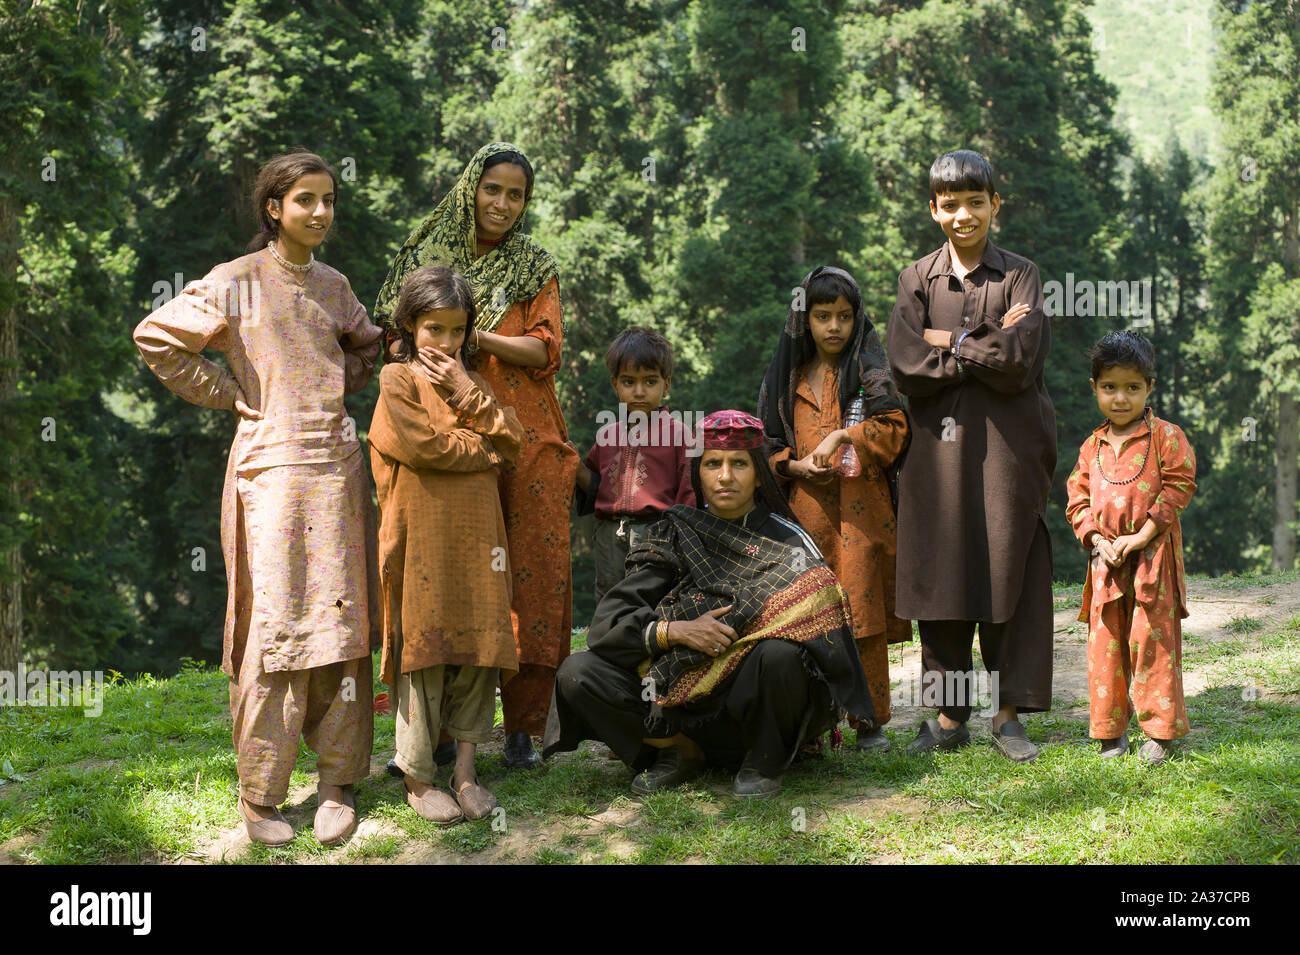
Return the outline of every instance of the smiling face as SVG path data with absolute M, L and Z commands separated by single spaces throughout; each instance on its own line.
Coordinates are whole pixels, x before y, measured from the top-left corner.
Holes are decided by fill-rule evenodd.
M 758 477 L 750 452 L 746 450 L 704 450 L 700 460 L 700 484 L 710 513 L 725 519 L 739 518 L 752 509 Z
M 1000 198 L 996 192 L 991 195 L 984 191 L 962 191 L 954 193 L 939 193 L 931 200 L 930 207 L 932 217 L 940 226 L 954 248 L 975 250 L 982 249 L 990 226 L 1000 205 Z
M 430 310 L 407 322 L 407 330 L 412 332 L 416 349 L 427 348 L 434 348 L 450 356 L 454 356 L 457 350 L 461 348 L 465 340 L 467 332 L 467 314 L 463 309 L 443 308 Z
M 854 309 L 845 296 L 841 295 L 833 302 L 810 305 L 808 312 L 809 330 L 820 357 L 826 363 L 834 363 L 853 334 L 854 318 Z
M 281 200 L 268 200 L 267 210 L 269 215 L 279 223 L 279 240 L 285 252 L 307 252 L 319 246 L 326 236 L 334 217 L 335 195 L 333 178 L 326 172 L 307 173 L 297 179 Z
M 628 412 L 641 411 L 648 414 L 661 406 L 670 383 L 670 379 L 665 377 L 656 369 L 624 363 L 620 369 L 619 374 L 610 380 L 619 402 L 626 404 Z
M 1124 366 L 1111 366 L 1101 370 L 1097 378 L 1090 381 L 1097 400 L 1099 409 L 1110 423 L 1112 433 L 1123 435 L 1135 429 L 1154 386 L 1153 381 L 1149 382 L 1138 369 Z
M 522 212 L 526 202 L 527 180 L 523 168 L 511 162 L 502 162 L 483 171 L 475 196 L 475 218 L 477 231 L 489 239 L 499 239 L 507 233 Z

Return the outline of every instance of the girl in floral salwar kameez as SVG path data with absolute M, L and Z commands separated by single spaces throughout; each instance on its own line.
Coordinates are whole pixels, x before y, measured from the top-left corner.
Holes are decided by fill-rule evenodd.
M 1155 416 L 1145 406 L 1154 384 L 1154 350 L 1149 340 L 1128 330 L 1106 335 L 1092 350 L 1092 388 L 1106 421 L 1085 440 L 1068 483 L 1067 515 L 1080 542 L 1092 552 L 1079 619 L 1089 621 L 1087 657 L 1091 737 L 1101 741 L 1101 757 L 1116 758 L 1128 753 L 1128 724 L 1134 712 L 1148 739 L 1140 751 L 1146 761 L 1160 764 L 1170 752 L 1173 740 L 1189 733 L 1181 676 L 1181 619 L 1187 616 L 1179 515 L 1195 491 L 1195 456 L 1181 428 Z
M 852 608 L 854 637 L 872 698 L 875 723 L 857 725 L 857 749 L 868 752 L 888 751 L 890 744 L 882 729 L 891 716 L 888 644 L 911 640 L 911 624 L 894 614 L 896 522 L 888 475 L 909 442 L 909 425 L 877 333 L 865 313 L 858 284 L 842 269 L 825 266 L 813 269 L 801 283 L 803 307 L 790 309 L 777 349 L 760 389 L 759 408 L 766 430 L 770 464 L 798 521 L 809 533 L 847 594 Z M 845 447 L 852 449 L 859 461 L 858 475 L 845 474 L 840 461 Z M 861 401 L 862 418 L 857 423 L 845 419 L 854 399 Z
M 133 337 L 144 360 L 167 388 L 198 406 L 234 411 L 238 419 L 223 490 L 221 536 L 228 588 L 222 667 L 230 679 L 230 702 L 240 785 L 239 809 L 251 839 L 271 846 L 291 842 L 294 830 L 277 808 L 286 798 L 301 738 L 316 752 L 319 787 L 314 833 L 325 845 L 343 841 L 356 827 L 353 784 L 369 774 L 373 729 L 371 644 L 378 636 L 378 578 L 374 555 L 376 522 L 358 437 L 343 398 L 366 387 L 379 356 L 382 337 L 342 274 L 313 258 L 333 222 L 338 180 L 319 155 L 300 151 L 274 158 L 261 169 L 253 195 L 260 230 L 246 255 L 217 267 L 140 322 Z M 228 370 L 201 356 L 206 347 L 224 354 Z
M 519 661 L 519 673 L 500 689 L 504 726 L 503 764 L 512 769 L 536 768 L 541 762 L 531 739 L 544 733 L 553 692 L 556 669 L 571 650 L 572 599 L 569 517 L 580 458 L 568 443 L 568 433 L 554 385 L 561 362 L 563 327 L 556 262 L 524 229 L 533 192 L 534 172 L 526 156 L 512 143 L 495 142 L 480 148 L 431 215 L 411 233 L 396 257 L 375 303 L 376 319 L 390 327 L 390 356 L 398 334 L 390 322 L 403 280 L 418 267 L 447 264 L 467 279 L 474 293 L 477 317 L 464 352 L 469 369 L 481 375 L 499 402 L 515 410 L 525 435 L 517 460 L 500 471 L 499 490 L 506 526 L 513 593 L 511 624 Z M 449 741 L 440 758 L 454 751 Z

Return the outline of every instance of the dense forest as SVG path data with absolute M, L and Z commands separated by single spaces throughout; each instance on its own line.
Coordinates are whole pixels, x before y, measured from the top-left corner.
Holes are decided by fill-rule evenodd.
M 234 417 L 187 405 L 165 391 L 138 359 L 129 333 L 142 316 L 218 263 L 238 257 L 255 229 L 249 197 L 259 163 L 296 145 L 321 153 L 341 172 L 336 232 L 321 253 L 370 305 L 397 249 L 483 143 L 505 139 L 525 149 L 538 171 L 526 228 L 558 259 L 565 312 L 565 363 L 556 381 L 573 441 L 590 447 L 599 413 L 614 404 L 602 358 L 609 340 L 632 322 L 656 326 L 675 343 L 674 408 L 752 408 L 794 288 L 814 264 L 837 263 L 858 277 L 883 339 L 900 269 L 942 242 L 928 212 L 927 165 L 942 150 L 970 146 L 992 158 L 1003 202 L 994 241 L 1035 261 L 1054 300 L 1048 386 L 1057 407 L 1059 455 L 1049 517 L 1057 578 L 1081 579 L 1085 559 L 1063 520 L 1064 486 L 1081 441 L 1101 420 L 1088 387 L 1087 348 L 1106 329 L 1138 326 L 1157 344 L 1156 411 L 1184 427 L 1198 455 L 1200 487 L 1184 519 L 1188 571 L 1215 574 L 1295 566 L 1300 370 L 1300 3 L 1274 2 L 1005 0 L 357 0 L 353 2 L 0 0 L 0 443 L 0 668 L 26 663 L 168 672 L 183 658 L 218 659 L 226 591 L 218 534 L 221 487 Z M 575 624 L 590 617 L 591 558 L 581 523 L 575 523 Z M 377 393 L 375 382 L 347 403 L 364 434 Z M 1152 51 L 1196 39 L 1196 56 Z M 1109 57 L 1126 97 L 1102 72 Z

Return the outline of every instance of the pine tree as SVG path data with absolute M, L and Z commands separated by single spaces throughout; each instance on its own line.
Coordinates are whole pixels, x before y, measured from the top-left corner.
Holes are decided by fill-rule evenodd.
M 1247 381 L 1227 419 L 1250 418 L 1269 423 L 1258 436 L 1274 444 L 1273 502 L 1271 567 L 1278 571 L 1295 566 L 1297 486 L 1300 454 L 1300 181 L 1295 174 L 1300 165 L 1300 5 L 1293 2 L 1244 3 L 1216 2 L 1215 24 L 1219 39 L 1213 84 L 1215 108 L 1222 120 L 1222 158 L 1214 181 L 1212 238 L 1215 311 L 1225 327 L 1221 339 L 1243 357 Z
M 110 241 L 108 230 L 126 214 L 121 198 L 129 171 L 110 118 L 114 104 L 134 101 L 128 47 L 139 30 L 140 3 L 115 0 L 90 7 L 67 0 L 39 3 L 10 1 L 0 7 L 0 124 L 8 131 L 0 169 L 0 459 L 5 477 L 0 498 L 0 669 L 12 669 L 25 659 L 78 666 L 113 648 L 134 623 L 124 591 L 141 575 L 123 521 L 128 473 L 119 470 L 117 451 L 125 426 L 100 401 L 100 387 L 128 366 L 130 346 L 117 336 L 117 312 L 133 256 Z

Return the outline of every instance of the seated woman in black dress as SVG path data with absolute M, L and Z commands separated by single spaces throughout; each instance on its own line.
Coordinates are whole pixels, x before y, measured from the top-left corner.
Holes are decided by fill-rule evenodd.
M 742 797 L 770 796 L 780 790 L 780 777 L 802 745 L 835 725 L 844 711 L 859 719 L 875 719 L 853 636 L 846 596 L 810 538 L 793 519 L 765 461 L 762 422 L 740 411 L 721 411 L 702 421 L 703 453 L 691 461 L 694 491 L 707 510 L 675 505 L 629 554 L 627 575 L 600 602 L 588 634 L 588 651 L 568 657 L 559 668 L 543 754 L 574 750 L 583 739 L 600 739 L 634 771 L 633 792 L 644 794 L 691 780 L 711 765 L 740 765 L 733 792 Z

